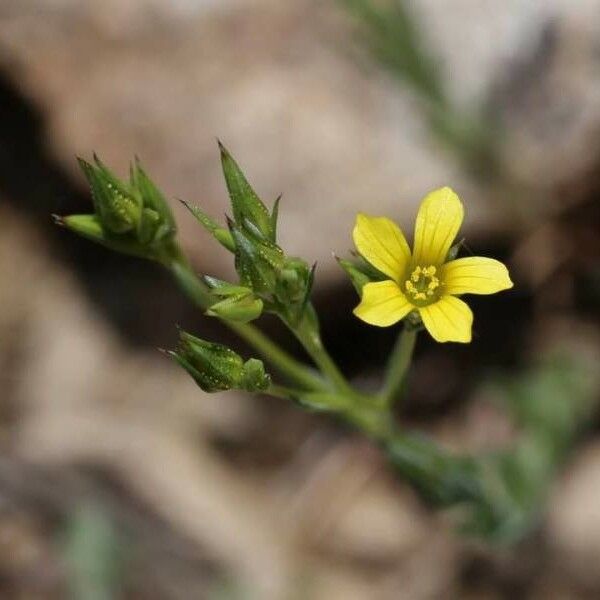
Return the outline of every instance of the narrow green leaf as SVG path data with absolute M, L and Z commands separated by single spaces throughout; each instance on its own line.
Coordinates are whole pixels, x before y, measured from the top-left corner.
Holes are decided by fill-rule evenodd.
M 191 205 L 185 201 L 180 200 L 183 205 L 189 210 L 196 219 L 208 232 L 212 234 L 215 239 L 228 250 L 235 253 L 235 243 L 229 230 L 225 229 L 198 207 Z

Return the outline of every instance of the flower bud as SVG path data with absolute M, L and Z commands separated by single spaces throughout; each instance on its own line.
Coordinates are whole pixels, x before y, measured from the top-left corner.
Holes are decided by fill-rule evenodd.
M 181 331 L 179 347 L 171 355 L 180 365 L 184 367 L 202 389 L 207 392 L 216 392 L 238 387 L 243 373 L 243 359 L 232 350 L 222 345 L 208 342 Z
M 221 154 L 221 160 L 223 172 L 231 201 L 234 220 L 238 226 L 250 226 L 256 229 L 262 239 L 275 242 L 275 238 L 277 211 L 277 201 L 271 216 L 263 203 L 248 182 L 243 172 L 224 146 L 219 141 L 219 147 Z
M 222 319 L 244 323 L 249 322 L 257 318 L 261 315 L 263 308 L 263 301 L 255 296 L 251 293 L 247 294 L 241 294 L 229 296 L 222 300 L 214 304 L 207 310 L 206 315 L 218 317 Z
M 316 264 L 311 267 L 303 260 L 295 257 L 290 257 L 285 259 L 285 263 L 279 274 L 277 285 L 276 294 L 279 303 L 285 308 L 286 320 L 292 324 L 298 323 L 304 315 L 307 303 L 308 303 L 314 280 L 314 273 L 316 268 Z
M 225 346 L 200 339 L 185 332 L 181 332 L 179 345 L 177 350 L 169 353 L 193 378 L 202 390 L 209 393 L 223 391 L 231 389 L 243 389 L 247 391 L 259 391 L 267 388 L 270 384 L 270 377 L 265 373 L 263 363 L 257 359 L 250 359 L 244 363 L 243 359 L 235 352 Z
M 263 362 L 252 357 L 251 359 L 247 360 L 244 366 L 240 387 L 246 391 L 250 392 L 254 392 L 266 390 L 269 386 L 271 382 L 270 376 L 265 371 Z
M 95 211 L 94 215 L 77 215 L 69 217 L 55 217 L 56 221 L 77 233 L 117 251 L 145 258 L 162 261 L 170 261 L 178 252 L 174 242 L 176 230 L 174 218 L 163 195 L 145 173 L 137 159 L 130 169 L 130 182 L 121 181 L 94 155 L 94 164 L 78 159 L 91 188 Z

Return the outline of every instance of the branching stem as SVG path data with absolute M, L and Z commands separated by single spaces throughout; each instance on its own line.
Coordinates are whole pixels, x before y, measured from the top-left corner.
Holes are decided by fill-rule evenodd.
M 255 349 L 283 375 L 291 382 L 306 390 L 323 391 L 328 389 L 326 383 L 310 369 L 291 356 L 253 325 L 222 320 L 224 324 Z M 202 309 L 208 308 L 213 301 L 208 288 L 197 276 L 185 258 L 180 258 L 169 265 L 170 269 L 179 285 L 192 301 Z

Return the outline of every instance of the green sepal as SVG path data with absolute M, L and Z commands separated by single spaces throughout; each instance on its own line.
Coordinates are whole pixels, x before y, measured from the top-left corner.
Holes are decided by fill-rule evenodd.
M 231 295 L 212 305 L 206 312 L 207 315 L 217 317 L 226 320 L 244 323 L 254 320 L 260 316 L 263 310 L 263 302 L 260 298 L 256 298 L 252 293 L 241 293 L 243 294 Z
M 224 247 L 231 252 L 235 252 L 235 244 L 230 231 L 227 229 L 221 226 L 213 219 L 198 207 L 191 205 L 185 201 L 181 200 L 182 204 L 187 208 L 201 225 Z
M 301 313 L 304 314 L 308 305 L 310 301 L 310 297 L 314 283 L 317 264 L 315 261 L 310 269 L 306 282 L 304 291 L 304 295 L 301 304 Z
M 161 224 L 160 215 L 154 209 L 148 208 L 143 208 L 141 216 L 138 226 L 137 237 L 141 245 L 147 245 L 154 241 L 154 240 L 158 234 Z
M 454 260 L 457 256 L 461 248 L 464 245 L 465 239 L 463 238 L 460 240 L 451 247 L 448 252 L 446 257 L 445 262 L 448 262 Z
M 307 290 L 312 286 L 312 270 L 304 260 L 294 257 L 286 257 L 279 277 L 277 294 L 281 301 L 287 303 L 303 303 L 306 297 Z
M 273 233 L 273 241 L 276 241 L 277 237 L 277 229 L 278 223 L 279 207 L 282 196 L 281 193 L 276 199 L 273 205 L 271 213 L 271 225 Z
M 362 295 L 362 288 L 373 280 L 372 278 L 357 266 L 357 262 L 340 258 L 336 256 L 336 260 L 349 277 L 355 289 L 359 295 Z
M 214 277 L 205 275 L 203 278 L 204 282 L 210 287 L 214 295 L 218 296 L 225 297 L 243 294 L 251 294 L 252 290 L 248 287 L 232 284 Z
M 130 170 L 130 185 L 141 197 L 144 208 L 142 215 L 142 224 L 144 219 L 144 213 L 158 216 L 152 218 L 156 224 L 153 231 L 152 241 L 158 241 L 168 237 L 173 237 L 176 232 L 176 225 L 172 211 L 163 194 L 144 171 L 137 156 Z
M 235 267 L 242 285 L 250 287 L 256 293 L 273 293 L 277 283 L 278 275 L 284 263 L 284 256 L 282 250 L 272 242 L 256 239 L 246 230 L 238 226 L 228 218 L 228 224 L 236 247 L 235 258 Z
M 264 391 L 271 385 L 271 378 L 265 371 L 264 365 L 262 361 L 255 358 L 251 358 L 244 363 L 242 378 L 240 382 L 240 386 L 244 391 L 253 392 Z
M 96 212 L 103 226 L 112 233 L 121 234 L 137 229 L 141 217 L 142 205 L 141 197 L 129 186 L 114 176 L 110 170 L 104 166 L 97 156 L 94 156 L 94 166 L 81 158 L 77 158 L 80 166 L 89 183 Z
M 287 257 L 285 261 L 284 265 L 279 274 L 276 291 L 277 300 L 284 310 L 286 315 L 286 319 L 293 327 L 302 319 L 309 301 L 314 281 L 314 276 L 316 264 L 311 267 L 303 260 L 295 257 Z
M 240 167 L 219 140 L 222 168 L 231 202 L 234 219 L 238 226 L 242 226 L 245 220 L 249 222 L 269 241 L 275 242 L 275 231 L 273 224 L 272 217 L 263 203 L 248 182 Z

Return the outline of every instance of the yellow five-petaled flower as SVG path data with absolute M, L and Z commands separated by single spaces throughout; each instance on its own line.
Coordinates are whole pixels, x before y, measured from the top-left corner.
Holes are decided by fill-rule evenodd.
M 447 186 L 428 194 L 421 203 L 416 220 L 412 255 L 401 229 L 392 221 L 384 217 L 374 217 L 359 213 L 352 236 L 359 252 L 371 265 L 391 279 L 365 284 L 362 291 L 362 300 L 353 313 L 368 324 L 384 327 L 392 325 L 414 311 L 418 311 L 424 325 L 437 342 L 470 342 L 473 316 L 469 306 L 456 296 L 464 294 L 491 294 L 513 287 L 506 265 L 494 259 L 479 257 L 460 258 L 446 262 L 448 253 L 463 221 L 463 206 L 458 196 Z

